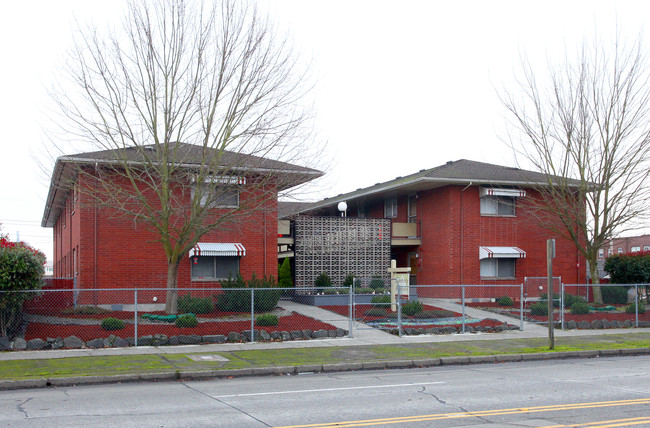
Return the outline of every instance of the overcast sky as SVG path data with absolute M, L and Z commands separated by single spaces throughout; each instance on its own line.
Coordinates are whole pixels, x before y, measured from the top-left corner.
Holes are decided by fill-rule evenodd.
M 565 46 L 571 49 L 597 34 L 611 38 L 618 31 L 625 39 L 638 36 L 650 12 L 650 1 L 337 1 L 277 0 L 264 3 L 278 27 L 290 32 L 294 43 L 311 65 L 317 84 L 313 96 L 318 115 L 316 124 L 320 140 L 328 144 L 329 156 L 334 159 L 322 197 L 332 196 L 444 163 L 450 160 L 467 159 L 511 166 L 512 153 L 501 140 L 504 116 L 496 90 L 513 87 L 513 75 L 523 53 L 538 67 L 564 54 Z M 0 163 L 0 220 L 3 232 L 26 241 L 52 256 L 52 229 L 40 229 L 52 163 L 44 153 L 49 129 L 44 115 L 53 104 L 47 93 L 70 45 L 76 22 L 118 26 L 125 8 L 123 0 L 5 1 L 0 14 L 0 51 L 3 60 L 0 69 L 0 123 L 3 133 Z

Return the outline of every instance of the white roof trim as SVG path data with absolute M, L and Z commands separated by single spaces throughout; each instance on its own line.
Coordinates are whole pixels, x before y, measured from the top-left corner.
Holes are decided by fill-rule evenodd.
M 506 188 L 497 188 L 479 187 L 479 193 L 480 197 L 489 196 L 498 196 L 521 197 L 526 197 L 526 191 L 518 189 Z
M 245 256 L 246 252 L 245 247 L 240 243 L 197 243 L 192 250 L 189 251 L 189 257 L 200 256 Z
M 494 258 L 526 258 L 526 252 L 521 249 L 517 247 L 503 247 L 481 246 L 479 249 L 479 259 Z

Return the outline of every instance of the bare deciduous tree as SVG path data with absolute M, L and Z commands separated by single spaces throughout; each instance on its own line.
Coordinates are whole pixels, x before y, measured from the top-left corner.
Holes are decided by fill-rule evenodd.
M 541 223 L 561 236 L 572 240 L 588 263 L 592 283 L 599 283 L 597 264 L 598 250 L 615 235 L 639 226 L 637 221 L 646 216 L 650 194 L 647 190 L 650 154 L 650 89 L 647 62 L 640 39 L 627 48 L 617 39 L 612 48 L 606 43 L 585 44 L 577 56 L 566 55 L 566 59 L 556 66 L 550 66 L 550 79 L 538 82 L 538 72 L 527 62 L 523 60 L 523 77 L 517 91 L 506 91 L 502 98 L 511 119 L 508 140 L 514 149 L 518 160 L 532 165 L 547 176 L 547 183 L 537 186 L 543 201 L 534 205 Z M 600 287 L 594 287 L 595 302 L 603 302 Z
M 79 167 L 75 173 L 76 189 L 89 195 L 95 202 L 145 224 L 154 231 L 164 250 L 168 263 L 166 311 L 176 313 L 177 273 L 180 261 L 204 234 L 265 208 L 267 199 L 277 197 L 277 193 L 322 174 L 310 168 L 292 168 L 294 163 L 305 163 L 316 158 L 307 143 L 311 136 L 310 108 L 304 108 L 306 67 L 302 67 L 287 43 L 253 5 L 239 1 L 195 2 L 179 0 L 130 2 L 123 30 L 103 36 L 97 29 L 82 31 L 68 60 L 66 71 L 78 91 L 64 85 L 53 94 L 63 116 L 62 129 L 68 138 L 94 147 L 97 152 L 84 154 L 81 158 L 64 157 L 68 163 L 78 162 Z M 245 197 L 235 202 L 235 191 L 245 180 Z

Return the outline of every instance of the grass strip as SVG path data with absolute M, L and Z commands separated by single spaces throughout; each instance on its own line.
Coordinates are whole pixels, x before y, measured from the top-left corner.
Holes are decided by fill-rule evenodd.
M 650 348 L 650 333 L 632 333 L 626 334 L 568 337 L 556 338 L 554 351 L 549 351 L 547 338 L 461 341 L 463 342 L 438 342 L 403 345 L 376 345 L 341 347 L 255 350 L 242 350 L 226 352 L 202 352 L 195 355 L 221 355 L 229 361 L 194 361 L 189 354 L 164 354 L 72 357 L 51 359 L 25 360 L 7 360 L 0 362 L 0 380 L 46 379 L 83 376 L 100 376 L 228 369 L 260 367 L 311 365 L 318 364 L 437 358 L 451 356 L 470 356 L 592 350 Z

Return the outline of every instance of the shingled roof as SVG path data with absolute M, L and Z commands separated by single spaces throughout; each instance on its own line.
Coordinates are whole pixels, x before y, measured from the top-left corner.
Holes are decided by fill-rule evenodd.
M 190 169 L 200 166 L 206 154 L 218 157 L 220 166 L 234 172 L 248 173 L 271 174 L 283 177 L 279 183 L 279 190 L 284 190 L 310 181 L 323 175 L 323 172 L 314 169 L 253 155 L 215 149 L 187 143 L 173 143 L 168 146 L 174 151 L 174 161 L 176 165 Z M 122 161 L 135 164 L 149 162 L 155 163 L 157 159 L 165 159 L 161 156 L 157 156 L 157 150 L 161 150 L 163 146 L 148 145 L 137 147 L 129 147 L 117 150 L 106 150 L 81 153 L 59 157 L 56 161 L 54 168 L 42 221 L 42 227 L 53 227 L 69 190 L 69 183 L 76 172 L 75 168 L 85 165 L 94 165 L 119 166 Z
M 529 188 L 538 185 L 548 185 L 548 176 L 542 173 L 520 169 L 515 167 L 508 167 L 462 159 L 455 161 L 451 161 L 439 166 L 429 169 L 421 170 L 415 173 L 354 191 L 328 198 L 306 206 L 298 214 L 334 205 L 341 201 L 347 201 L 359 198 L 377 198 L 384 195 L 412 192 L 450 185 L 484 185 Z M 577 185 L 577 181 L 569 180 L 569 182 Z M 560 180 L 559 176 L 554 179 Z

